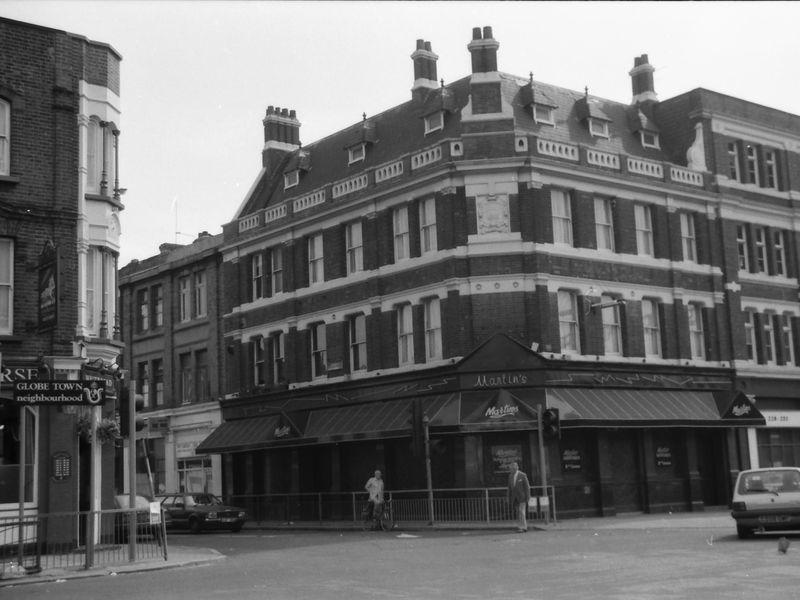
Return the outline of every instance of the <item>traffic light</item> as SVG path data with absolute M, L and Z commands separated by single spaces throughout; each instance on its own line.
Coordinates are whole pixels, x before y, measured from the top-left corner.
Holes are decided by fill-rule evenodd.
M 547 408 L 542 414 L 542 430 L 545 437 L 552 438 L 560 438 L 560 420 L 559 409 L 555 408 Z
M 130 434 L 130 420 L 131 416 L 130 411 L 130 391 L 127 386 L 123 386 L 120 390 L 119 395 L 119 413 L 120 429 L 122 437 L 128 437 Z M 147 424 L 146 418 L 139 413 L 144 407 L 144 397 L 140 394 L 134 394 L 134 430 L 139 431 L 143 430 Z

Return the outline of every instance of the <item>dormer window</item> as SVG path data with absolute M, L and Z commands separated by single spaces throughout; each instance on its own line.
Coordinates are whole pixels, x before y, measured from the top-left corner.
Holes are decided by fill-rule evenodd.
M 443 129 L 443 112 L 439 111 L 424 118 L 425 126 L 425 135 Z
M 646 148 L 651 148 L 660 149 L 659 134 L 649 131 L 641 130 L 640 133 L 642 146 Z
M 284 190 L 287 190 L 298 185 L 299 181 L 299 171 L 300 170 L 296 169 L 284 174 Z
M 366 145 L 364 142 L 348 148 L 348 165 L 358 162 L 365 160 L 365 153 Z
M 600 137 L 609 138 L 608 122 L 607 121 L 592 117 L 588 117 L 588 121 L 590 134 L 594 137 Z
M 554 111 L 553 107 L 537 104 L 533 104 L 533 113 L 534 121 L 538 124 L 545 124 L 555 126 L 554 115 Z

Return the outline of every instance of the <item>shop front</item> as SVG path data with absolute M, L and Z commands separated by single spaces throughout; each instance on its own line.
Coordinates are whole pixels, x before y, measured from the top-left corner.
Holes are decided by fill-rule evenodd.
M 497 335 L 451 367 L 403 377 L 375 378 L 367 384 L 343 384 L 223 401 L 224 422 L 198 445 L 197 453 L 224 455 L 225 495 L 251 495 L 294 492 L 343 492 L 359 490 L 375 468 L 383 470 L 388 489 L 420 489 L 426 485 L 424 428 L 428 426 L 432 487 L 436 489 L 505 487 L 510 464 L 517 461 L 535 485 L 554 485 L 560 516 L 606 515 L 634 511 L 701 510 L 704 506 L 726 504 L 732 475 L 749 465 L 747 428 L 763 424 L 764 418 L 745 395 L 735 393 L 731 371 L 720 369 L 687 373 L 660 367 L 632 370 L 626 365 L 600 365 L 548 359 L 503 335 Z M 539 436 L 540 413 L 549 408 L 557 409 L 561 419 L 552 435 Z

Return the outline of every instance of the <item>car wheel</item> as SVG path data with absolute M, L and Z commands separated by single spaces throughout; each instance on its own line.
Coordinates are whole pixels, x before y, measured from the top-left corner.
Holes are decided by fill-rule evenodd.
M 243 524 L 238 524 L 231 527 L 231 532 L 236 533 L 240 532 L 242 528 Z
M 740 539 L 746 539 L 753 538 L 754 534 L 753 530 L 747 527 L 741 525 L 737 525 L 737 534 Z
M 200 520 L 195 518 L 196 519 L 191 519 L 189 522 L 189 527 L 190 531 L 194 534 L 196 534 L 200 533 L 201 529 L 201 525 Z

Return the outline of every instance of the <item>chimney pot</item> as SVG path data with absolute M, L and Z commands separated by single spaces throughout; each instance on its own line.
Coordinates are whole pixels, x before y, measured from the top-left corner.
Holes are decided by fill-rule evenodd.
M 473 30 L 473 34 L 472 39 L 474 40 L 478 40 L 482 39 L 481 36 L 481 28 L 479 27 L 474 27 Z
M 295 109 L 291 109 L 289 113 L 289 117 L 293 119 L 296 119 L 296 111 Z
M 417 39 L 416 44 L 416 49 L 419 50 L 424 49 L 424 45 L 425 43 L 423 39 Z
M 427 41 L 424 44 L 424 49 L 429 52 L 433 50 L 432 49 L 431 42 Z
M 271 105 L 267 107 L 267 115 L 272 114 L 274 111 L 274 107 Z
M 486 39 L 493 39 L 492 31 L 492 27 L 490 26 L 485 26 L 483 29 L 483 38 Z

